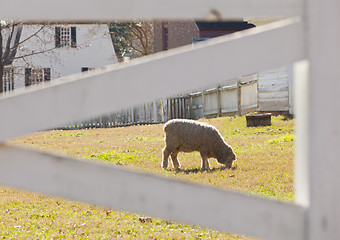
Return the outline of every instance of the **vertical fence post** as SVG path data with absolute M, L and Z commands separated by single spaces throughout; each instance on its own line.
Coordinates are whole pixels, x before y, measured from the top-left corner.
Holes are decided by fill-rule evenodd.
M 155 100 L 153 103 L 153 121 L 154 123 L 158 122 L 157 106 L 157 102 Z
M 130 108 L 131 116 L 131 124 L 133 124 L 134 126 L 135 122 L 134 109 L 133 107 Z
M 206 91 L 202 90 L 202 114 L 204 118 L 205 116 L 205 96 L 204 92 Z
M 165 112 L 164 99 L 161 99 L 160 102 L 160 121 L 165 122 Z
M 175 111 L 176 113 L 175 105 L 175 101 L 172 97 L 170 101 L 171 109 L 171 119 L 172 119 L 176 118 L 176 114 Z
M 222 111 L 221 107 L 222 103 L 221 100 L 222 102 L 221 97 L 221 87 L 219 84 L 217 87 L 217 105 L 218 111 L 217 116 L 220 117 L 222 116 Z
M 340 126 L 339 124 L 340 112 L 339 108 L 340 96 L 339 92 L 340 86 L 339 78 L 340 74 L 339 62 L 340 52 L 339 44 L 340 40 L 340 29 L 329 24 L 330 23 L 340 22 L 340 6 L 338 0 L 307 0 L 308 26 L 307 44 L 310 67 L 308 86 L 306 90 L 309 94 L 308 99 L 307 111 L 308 115 L 307 128 L 308 134 L 306 139 L 308 151 L 309 162 L 310 202 L 310 207 L 308 217 L 309 226 L 308 231 L 311 240 L 328 239 L 339 239 L 340 235 L 340 230 L 339 226 L 340 220 L 340 191 L 339 193 L 340 181 L 339 175 L 340 163 L 339 159 L 340 153 L 339 143 L 340 141 Z
M 237 113 L 240 117 L 242 114 L 242 110 L 241 108 L 242 106 L 241 103 L 242 105 L 241 100 L 241 96 L 242 92 L 241 91 L 240 80 L 238 77 L 237 82 Z

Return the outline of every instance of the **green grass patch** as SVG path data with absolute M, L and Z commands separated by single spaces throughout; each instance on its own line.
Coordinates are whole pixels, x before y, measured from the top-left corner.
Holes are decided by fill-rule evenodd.
M 288 142 L 294 141 L 295 139 L 294 135 L 290 134 L 285 134 L 287 135 L 281 136 L 282 137 L 272 139 L 268 141 L 267 142 L 271 144 L 275 144 L 279 143 Z
M 136 161 L 136 157 L 125 153 L 122 153 L 114 151 L 106 152 L 107 151 L 96 154 L 92 154 L 85 157 L 87 158 L 101 160 L 103 160 L 107 162 L 116 163 L 126 164 L 127 163 Z
M 67 136 L 75 137 L 79 137 L 84 135 L 86 133 L 82 132 L 69 132 L 59 131 L 61 132 L 57 132 L 46 134 L 45 136 L 46 138 L 61 137 L 69 137 Z
M 157 142 L 165 140 L 162 138 L 158 138 L 146 137 L 142 136 L 138 136 L 133 138 L 128 138 L 124 141 L 129 142 L 134 142 L 138 141 L 141 142 L 145 141 L 148 142 Z
M 179 153 L 178 158 L 182 167 L 182 171 L 166 170 L 161 169 L 162 150 L 164 146 L 164 138 L 163 125 L 147 125 L 107 129 L 90 129 L 82 130 L 41 132 L 28 136 L 13 140 L 13 144 L 29 145 L 34 148 L 62 153 L 77 157 L 85 158 L 91 161 L 100 161 L 110 164 L 162 176 L 181 180 L 254 195 L 265 198 L 279 199 L 285 201 L 294 201 L 294 120 L 279 116 L 272 118 L 272 126 L 246 128 L 246 117 L 227 117 L 200 120 L 214 125 L 220 132 L 227 143 L 231 145 L 237 156 L 236 168 L 226 169 L 217 163 L 215 159 L 209 159 L 211 169 L 207 171 L 200 171 L 201 159 L 199 153 Z M 10 239 L 165 239 L 237 239 L 248 240 L 252 238 L 230 234 L 185 224 L 167 221 L 151 217 L 132 214 L 75 202 L 48 197 L 2 187 L 0 191 L 0 228 L 1 236 Z M 150 218 L 150 221 L 141 221 Z

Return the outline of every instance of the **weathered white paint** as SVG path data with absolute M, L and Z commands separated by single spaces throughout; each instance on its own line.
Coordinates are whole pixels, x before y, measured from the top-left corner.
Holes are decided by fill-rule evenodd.
M 294 87 L 296 91 L 294 93 L 296 111 L 295 130 L 296 140 L 295 169 L 295 196 L 295 202 L 303 206 L 309 207 L 310 203 L 310 194 L 309 171 L 309 163 L 310 155 L 308 147 L 310 143 L 310 139 L 308 134 L 309 126 L 308 111 L 309 113 L 308 106 L 310 97 L 308 89 L 309 81 L 309 63 L 308 59 L 303 61 L 300 61 L 294 64 L 293 72 L 295 81 L 294 82 Z
M 99 205 L 178 221 L 201 225 L 227 231 L 236 232 L 266 238 L 300 240 L 303 235 L 303 219 L 305 209 L 299 206 L 294 206 L 288 203 L 254 197 L 226 191 L 220 189 L 163 178 L 91 162 L 72 159 L 63 156 L 31 151 L 5 145 L 0 145 L 0 184 L 75 200 L 79 200 Z
M 289 82 L 293 80 L 288 79 L 293 77 L 291 73 L 290 74 L 291 68 L 288 66 L 282 67 L 273 69 L 268 71 L 263 71 L 258 73 L 258 111 L 283 111 L 288 112 L 290 108 Z M 291 105 L 293 100 L 291 99 Z
M 234 85 L 230 87 L 226 87 L 221 89 L 221 113 L 224 114 L 232 112 L 237 112 L 238 110 L 238 97 L 237 92 L 236 81 L 235 81 Z
M 173 0 L 170 2 L 166 0 L 147 0 L 143 1 L 137 0 L 126 0 L 122 1 L 114 0 L 94 0 L 72 1 L 62 0 L 56 1 L 34 0 L 24 3 L 20 0 L 2 0 L 2 7 L 0 10 L 0 15 L 5 19 L 44 20 L 103 20 L 114 19 L 118 20 L 137 19 L 155 19 L 170 18 L 174 19 L 185 18 L 196 18 L 215 19 L 219 17 L 224 18 L 234 18 L 239 19 L 245 16 L 270 16 L 274 17 L 287 16 L 301 16 L 303 12 L 303 0 L 286 0 L 283 2 L 279 0 L 214 0 L 188 0 L 184 1 L 180 0 Z M 44 8 L 44 12 L 39 10 Z
M 190 112 L 191 116 L 189 116 L 193 119 L 198 119 L 202 117 L 200 116 L 204 116 L 203 109 L 203 95 L 202 97 L 203 92 L 199 92 L 191 94 L 190 93 L 191 101 L 191 107 Z
M 192 111 L 192 118 L 197 119 L 207 117 L 230 115 L 237 113 L 245 114 L 256 110 L 257 106 L 257 74 L 252 74 L 252 75 L 236 79 L 229 81 L 228 85 L 215 88 L 200 92 L 200 93 L 191 94 L 192 103 L 193 107 Z M 242 83 L 239 85 L 237 84 L 237 80 Z M 239 98 L 238 93 L 241 93 Z M 237 105 L 240 103 L 240 106 Z
M 313 240 L 322 239 L 340 239 L 340 191 L 339 193 L 340 183 L 339 173 L 340 165 L 339 159 L 340 153 L 340 126 L 339 122 L 340 112 L 339 108 L 340 98 L 339 90 L 340 86 L 339 76 L 340 72 L 339 62 L 340 56 L 340 50 L 339 46 L 340 38 L 340 28 L 334 27 L 330 23 L 336 23 L 340 22 L 340 2 L 337 0 L 329 0 L 325 1 L 317 0 L 310 0 L 306 2 L 307 6 L 308 24 L 308 38 L 307 45 L 310 64 L 309 81 L 305 91 L 309 93 L 309 103 L 307 107 L 309 121 L 308 122 L 308 144 L 310 195 L 310 210 L 308 216 L 308 227 L 309 239 Z
M 71 24 L 67 25 L 57 24 L 47 25 L 33 24 L 23 25 L 20 42 L 24 41 L 17 50 L 16 57 L 24 56 L 33 52 L 45 52 L 40 54 L 36 54 L 14 60 L 12 66 L 15 70 L 14 81 L 15 88 L 25 87 L 25 68 L 51 68 L 51 79 L 54 79 L 82 72 L 82 67 L 95 68 L 106 66 L 118 62 L 109 32 L 107 24 Z M 76 27 L 77 48 L 67 47 L 56 48 L 55 43 L 55 27 Z M 28 39 L 27 42 L 23 40 Z M 39 31 L 42 27 L 43 29 Z
M 257 96 L 257 82 L 254 82 L 254 83 L 246 85 L 241 87 L 241 110 L 245 110 L 248 109 L 253 110 L 258 107 Z M 244 115 L 244 112 L 243 113 Z
M 292 64 L 288 66 L 288 87 L 289 105 L 289 114 L 295 114 L 295 103 L 294 98 L 295 92 L 294 75 L 294 70 L 295 64 Z
M 216 116 L 217 115 L 219 110 L 218 108 L 219 94 L 217 94 L 217 90 L 216 88 L 214 89 L 207 90 L 203 92 L 204 96 L 203 99 L 204 111 L 204 115 L 207 116 L 212 115 L 212 114 Z
M 274 99 L 274 100 L 278 98 L 284 98 L 286 101 L 287 102 L 288 95 L 288 91 L 281 91 L 279 92 L 261 92 L 263 93 L 259 94 L 259 98 L 260 100 L 263 99 Z
M 74 76 L 59 81 L 55 81 L 40 87 L 32 87 L 21 93 L 15 91 L 8 97 L 1 97 L 0 106 L 7 114 L 0 118 L 0 129 L 1 133 L 0 141 L 23 134 L 42 129 L 47 129 L 62 125 L 66 122 L 82 120 L 109 112 L 133 106 L 139 103 L 151 101 L 158 98 L 175 94 L 179 89 L 183 92 L 206 87 L 230 79 L 255 72 L 259 69 L 264 69 L 286 64 L 290 61 L 303 59 L 305 55 L 303 44 L 303 25 L 295 20 L 289 20 L 262 28 L 258 28 L 227 36 L 214 39 L 197 44 L 193 47 L 186 47 L 164 53 L 157 54 L 119 66 L 114 65 L 103 70 Z M 273 59 L 268 56 L 263 56 L 262 61 L 258 61 L 257 57 L 265 50 L 280 52 L 280 58 Z M 22 119 L 30 119 L 10 128 L 13 119 Z M 231 71 L 219 71 L 227 66 Z M 288 35 L 293 36 L 288 39 L 283 38 Z M 228 52 L 229 59 L 223 52 Z M 30 106 L 40 106 L 34 109 Z M 287 47 L 293 51 L 286 51 Z

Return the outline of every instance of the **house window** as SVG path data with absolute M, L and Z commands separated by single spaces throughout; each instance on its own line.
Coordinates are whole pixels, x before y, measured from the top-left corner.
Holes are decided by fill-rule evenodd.
M 60 28 L 60 46 L 63 47 L 70 46 L 70 29 L 68 28 Z
M 163 46 L 163 50 L 168 50 L 169 48 L 169 41 L 168 26 L 169 25 L 168 22 L 162 22 L 162 38 Z
M 84 72 L 88 71 L 92 71 L 96 69 L 95 68 L 83 67 L 82 67 L 81 71 Z
M 25 86 L 28 86 L 38 84 L 42 82 L 50 81 L 50 72 L 51 74 L 50 68 L 26 68 L 25 71 Z
M 55 44 L 57 48 L 66 47 L 70 47 L 75 48 L 77 47 L 76 34 L 76 27 L 55 27 Z
M 4 69 L 3 78 L 3 92 L 10 91 L 10 90 L 14 90 L 14 73 L 13 68 L 6 68 Z

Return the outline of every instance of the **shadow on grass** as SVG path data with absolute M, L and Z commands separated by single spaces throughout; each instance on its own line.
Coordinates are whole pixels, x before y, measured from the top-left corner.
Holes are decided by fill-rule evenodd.
M 238 167 L 234 166 L 231 168 L 229 168 L 229 169 L 223 166 L 219 167 L 215 167 L 210 169 L 205 169 L 207 170 L 199 168 L 183 169 L 176 169 L 178 170 L 173 169 L 169 169 L 168 171 L 172 171 L 178 173 L 182 173 L 186 174 L 202 172 L 212 173 L 220 171 L 220 172 L 226 170 L 234 170 Z
M 294 115 L 292 114 L 285 114 L 283 120 L 284 121 L 286 121 L 294 119 Z

